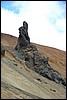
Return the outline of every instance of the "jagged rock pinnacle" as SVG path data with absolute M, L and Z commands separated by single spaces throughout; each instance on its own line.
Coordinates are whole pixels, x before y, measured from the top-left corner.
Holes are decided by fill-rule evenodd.
M 28 33 L 28 23 L 25 21 L 23 21 L 23 27 L 22 25 L 19 29 L 19 36 L 18 40 L 17 45 L 15 48 L 16 50 L 20 48 L 25 47 L 29 44 L 30 44 L 30 39 Z

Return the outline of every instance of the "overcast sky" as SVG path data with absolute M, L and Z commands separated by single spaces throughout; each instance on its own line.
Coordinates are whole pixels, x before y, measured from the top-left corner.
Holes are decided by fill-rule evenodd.
M 32 42 L 40 44 L 47 46 L 54 47 L 54 48 L 58 48 L 58 49 L 66 51 L 66 2 L 64 1 L 1 1 L 1 32 L 5 33 L 10 34 L 17 37 L 19 36 L 19 32 L 18 28 L 21 26 L 23 26 L 23 21 L 27 21 L 28 25 L 28 33 L 30 37 L 31 41 Z

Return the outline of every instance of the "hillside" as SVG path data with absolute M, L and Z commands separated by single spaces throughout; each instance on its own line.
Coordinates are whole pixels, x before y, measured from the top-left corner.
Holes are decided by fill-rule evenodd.
M 49 60 L 48 60 L 50 64 L 51 65 L 52 65 L 54 69 L 55 69 L 61 73 L 62 77 L 66 78 L 66 52 L 55 48 L 50 47 L 37 44 L 33 43 L 37 48 L 39 52 L 43 54 L 44 56 L 48 57 Z M 15 48 L 15 47 L 17 43 L 17 38 L 11 35 L 7 34 L 1 34 L 1 44 L 2 44 L 6 46 L 11 46 Z
M 37 99 L 35 98 L 40 99 L 40 98 L 49 99 L 65 99 L 66 97 L 66 87 L 61 84 L 56 84 L 55 82 L 48 80 L 50 79 L 45 78 L 34 71 L 28 68 L 23 60 L 22 62 L 21 60 L 16 54 L 15 49 L 14 49 L 17 43 L 17 38 L 13 36 L 6 34 L 1 33 L 1 45 L 4 46 L 5 50 L 5 57 L 4 55 L 1 59 L 1 98 L 3 99 L 7 99 L 11 98 L 12 99 L 20 99 L 22 98 L 27 99 L 32 98 Z M 48 60 L 50 64 L 55 70 L 59 71 L 59 72 L 62 76 L 62 77 L 66 78 L 66 53 L 63 51 L 53 48 L 49 47 L 36 44 L 32 43 L 37 46 L 38 51 L 44 55 L 44 56 L 48 57 Z

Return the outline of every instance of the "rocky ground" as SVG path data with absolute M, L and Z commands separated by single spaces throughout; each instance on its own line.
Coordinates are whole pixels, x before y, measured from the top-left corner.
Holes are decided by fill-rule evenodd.
M 66 98 L 66 87 L 63 85 L 62 84 L 58 84 L 53 81 L 52 81 L 47 78 L 46 78 L 38 74 L 38 73 L 37 73 L 34 70 L 32 70 L 30 68 L 28 68 L 28 65 L 27 65 L 28 63 L 27 63 L 29 60 L 28 57 L 30 56 L 26 55 L 25 58 L 22 58 L 22 59 L 25 59 L 25 60 L 21 60 L 21 58 L 20 57 L 21 55 L 19 55 L 19 53 L 14 49 L 16 45 L 17 42 L 17 38 L 9 35 L 5 35 L 5 34 L 3 34 L 1 35 L 1 44 L 2 44 L 2 57 L 1 57 L 1 97 L 3 99 L 4 98 L 4 99 L 9 99 L 10 97 L 11 99 L 22 99 L 24 98 L 27 99 L 28 98 L 29 99 L 29 98 L 32 98 L 33 99 L 33 98 L 35 99 L 38 98 L 39 100 L 40 98 L 44 98 L 44 99 L 65 99 Z M 61 58 L 61 59 L 58 57 L 60 54 L 57 54 L 59 50 L 56 50 L 57 51 L 56 53 L 57 55 L 56 55 L 57 57 L 56 58 L 59 58 L 60 60 L 63 63 L 63 60 L 65 65 L 65 55 L 63 56 L 64 59 Z M 37 48 L 40 53 L 38 55 L 41 53 L 43 53 L 43 52 L 41 52 L 41 48 L 40 47 L 41 47 L 40 45 L 35 44 L 37 46 Z M 47 49 L 48 47 L 44 47 L 42 46 L 44 50 L 44 55 L 46 53 L 47 55 L 48 49 Z M 62 74 L 62 73 L 60 73 L 61 71 L 58 71 L 58 72 L 61 74 L 61 76 L 63 76 L 63 78 L 67 78 L 65 77 L 65 73 Z M 49 62 L 50 58 L 49 55 L 51 55 L 51 53 L 52 51 L 51 52 L 49 52 L 48 56 L 46 55 L 46 57 L 49 57 L 48 62 Z M 63 65 L 63 67 L 62 66 L 63 70 L 65 72 L 65 66 Z M 34 59 L 35 60 L 35 65 L 37 65 L 37 61 Z M 33 56 L 31 55 L 32 53 L 28 52 L 29 55 Z M 62 54 L 65 53 L 63 51 L 59 51 L 62 52 Z M 54 54 L 55 51 L 55 49 L 52 50 L 54 51 L 53 54 Z M 52 63 L 54 63 L 55 57 Z M 52 68 L 56 70 L 56 65 L 55 68 Z M 28 50 L 26 49 L 27 51 L 29 51 L 29 47 Z M 52 48 L 49 48 L 50 51 Z M 34 57 L 32 58 L 36 58 L 37 56 Z M 46 52 L 46 49 L 47 49 L 47 52 Z M 44 48 L 46 48 L 45 50 Z M 5 48 L 5 51 L 4 51 Z M 39 61 L 38 64 L 39 64 Z M 54 66 L 51 66 L 54 67 Z M 8 38 L 6 39 L 6 38 Z M 57 55 L 59 55 L 57 56 Z M 61 60 L 61 59 L 63 59 Z M 11 42 L 12 41 L 12 42 Z M 40 47 L 39 46 L 40 46 Z M 36 48 L 35 48 L 36 49 Z M 40 49 L 39 48 L 40 48 Z M 25 49 L 24 50 L 25 50 Z M 25 51 L 26 52 L 26 51 Z M 53 55 L 52 55 L 53 56 Z M 29 63 L 30 64 L 30 63 Z M 49 63 L 50 64 L 50 63 Z M 33 65 L 33 64 L 32 64 Z

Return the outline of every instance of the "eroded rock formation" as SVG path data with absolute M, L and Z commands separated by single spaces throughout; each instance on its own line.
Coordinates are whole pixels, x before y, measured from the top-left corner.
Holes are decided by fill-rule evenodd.
M 36 47 L 37 46 L 34 46 L 31 42 L 30 44 L 30 39 L 28 35 L 28 26 L 27 22 L 24 21 L 23 23 L 23 27 L 20 27 L 19 30 L 19 36 L 17 46 L 15 48 L 17 51 L 19 56 L 20 55 L 19 57 L 23 60 L 24 60 L 27 66 L 41 75 L 48 78 L 53 81 L 57 83 L 62 83 L 60 84 L 66 85 L 66 80 L 61 77 L 60 73 L 55 70 L 50 66 L 48 62 L 48 58 L 43 56 L 43 55 L 39 53 Z
M 23 47 L 26 47 L 29 43 L 30 45 L 30 39 L 28 35 L 28 26 L 27 22 L 24 21 L 23 24 L 23 26 L 19 28 L 19 36 L 17 46 L 16 45 L 15 49 L 19 49 Z

